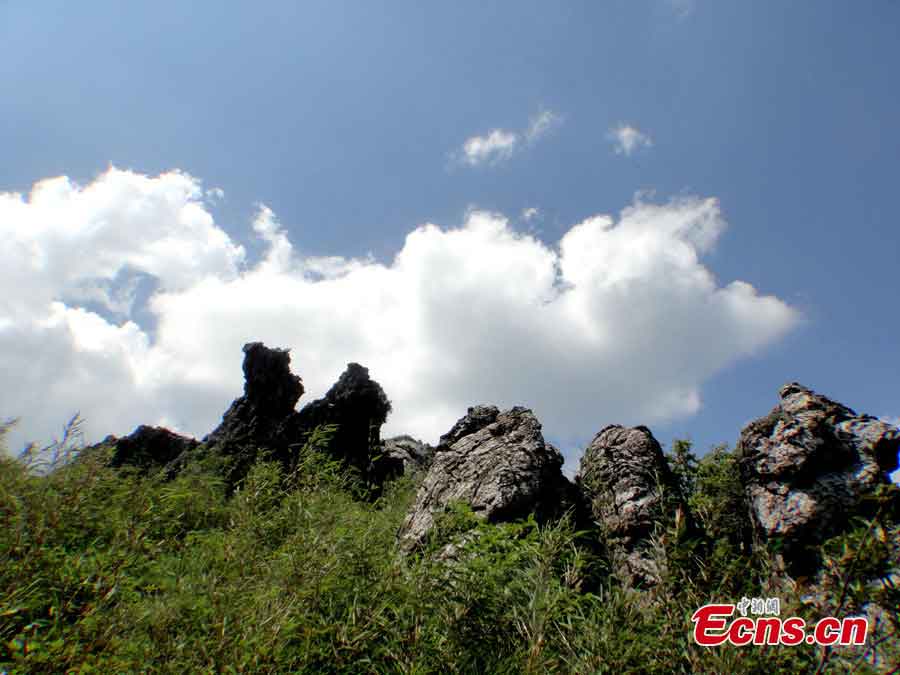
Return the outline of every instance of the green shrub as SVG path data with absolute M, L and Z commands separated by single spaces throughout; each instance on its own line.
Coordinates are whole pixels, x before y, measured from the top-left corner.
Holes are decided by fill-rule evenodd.
M 11 673 L 196 673 L 373 673 L 810 672 L 823 663 L 832 670 L 850 669 L 851 661 L 809 647 L 701 649 L 692 644 L 690 615 L 702 604 L 764 594 L 765 560 L 743 549 L 733 457 L 723 448 L 694 463 L 685 455 L 685 490 L 703 528 L 689 536 L 674 523 L 660 523 L 655 546 L 667 563 L 664 582 L 646 593 L 619 587 L 606 575 L 604 561 L 582 543 L 591 535 L 574 531 L 569 520 L 541 527 L 532 519 L 497 525 L 487 524 L 462 504 L 437 517 L 435 531 L 421 555 L 402 557 L 395 536 L 418 487 L 409 477 L 390 483 L 374 503 L 360 482 L 320 449 L 326 428 L 313 435 L 289 467 L 268 460 L 265 451 L 252 450 L 256 461 L 230 488 L 223 459 L 203 453 L 174 480 L 109 468 L 107 450 L 79 453 L 69 440 L 42 466 L 0 455 L 0 671 Z M 835 602 L 843 595 L 846 610 L 876 600 L 888 609 L 897 608 L 896 590 L 883 572 L 898 549 L 897 518 L 886 500 L 875 518 L 825 545 L 828 597 Z M 817 609 L 786 588 L 781 611 L 817 618 Z M 896 656 L 896 627 L 887 618 L 878 658 Z M 863 653 L 857 672 L 866 672 L 867 655 Z

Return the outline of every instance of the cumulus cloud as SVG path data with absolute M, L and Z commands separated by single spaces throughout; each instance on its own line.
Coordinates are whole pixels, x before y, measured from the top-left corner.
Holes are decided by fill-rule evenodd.
M 562 123 L 562 117 L 553 111 L 543 110 L 531 119 L 527 128 L 521 132 L 502 129 L 495 129 L 484 135 L 472 136 L 463 143 L 462 147 L 455 155 L 456 160 L 464 165 L 472 167 L 497 164 L 509 159 L 524 146 L 533 144 Z
M 632 125 L 623 123 L 612 129 L 611 128 L 606 137 L 613 143 L 616 154 L 622 154 L 629 156 L 642 147 L 650 147 L 653 145 L 652 140 L 649 136 Z
M 0 280 L 11 292 L 0 298 L 0 365 L 6 377 L 0 396 L 0 416 L 21 416 L 18 438 L 47 440 L 76 409 L 83 413 L 88 438 L 129 433 L 138 423 L 158 423 L 201 437 L 217 423 L 230 401 L 242 392 L 241 346 L 252 339 L 292 349 L 292 368 L 303 377 L 308 392 L 300 404 L 324 393 L 350 360 L 365 364 L 395 404 L 385 433 L 407 432 L 433 442 L 473 403 L 532 406 L 552 438 L 584 440 L 608 421 L 653 423 L 692 414 L 701 407 L 701 383 L 721 368 L 780 339 L 797 321 L 795 309 L 739 280 L 721 286 L 701 261 L 726 226 L 716 199 L 684 198 L 660 204 L 636 201 L 617 216 L 597 215 L 573 226 L 553 246 L 514 229 L 503 215 L 474 210 L 453 228 L 424 223 L 410 232 L 392 261 L 300 255 L 272 210 L 260 206 L 251 231 L 266 244 L 263 257 L 252 262 L 210 215 L 198 180 L 177 171 L 153 177 L 111 169 L 84 187 L 61 177 L 36 183 L 30 195 L 0 195 L 0 223 L 8 242 L 0 251 Z M 152 291 L 135 301 L 153 326 L 115 315 L 101 293 L 85 301 L 84 288 L 106 289 L 111 298 L 130 274 L 152 278 Z

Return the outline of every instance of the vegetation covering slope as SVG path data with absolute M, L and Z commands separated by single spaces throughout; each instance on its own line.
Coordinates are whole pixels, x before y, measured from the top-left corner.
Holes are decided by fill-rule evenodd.
M 77 454 L 77 425 L 49 453 L 12 458 L 0 452 L 0 671 L 11 673 L 220 673 L 643 672 L 882 672 L 888 662 L 900 663 L 900 599 L 887 570 L 897 554 L 900 515 L 882 507 L 874 518 L 825 544 L 825 571 L 817 607 L 790 585 L 771 591 L 767 552 L 750 553 L 745 506 L 733 454 L 721 446 L 698 461 L 687 442 L 677 442 L 669 459 L 700 525 L 689 533 L 677 522 L 659 523 L 656 539 L 664 582 L 646 592 L 622 587 L 609 575 L 604 553 L 566 521 L 540 528 L 532 519 L 495 526 L 484 524 L 462 505 L 442 516 L 426 550 L 415 556 L 399 555 L 395 535 L 414 496 L 416 476 L 394 480 L 377 500 L 365 499 L 366 486 L 319 449 L 331 428 L 319 428 L 299 454 L 292 472 L 262 455 L 233 493 L 226 490 L 227 459 L 200 451 L 197 460 L 172 481 L 132 469 L 108 467 L 109 454 L 103 447 Z M 877 636 L 862 650 L 842 652 L 808 646 L 700 648 L 691 642 L 691 614 L 702 604 L 778 594 L 782 614 L 818 619 L 824 607 L 838 617 L 859 611 L 872 599 L 889 610 Z

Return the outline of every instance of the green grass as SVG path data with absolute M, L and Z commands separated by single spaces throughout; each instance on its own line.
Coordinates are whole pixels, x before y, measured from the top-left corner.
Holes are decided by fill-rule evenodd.
M 20 459 L 0 458 L 0 673 L 445 673 L 812 672 L 822 662 L 835 673 L 851 669 L 853 662 L 809 647 L 701 649 L 690 642 L 691 614 L 701 604 L 761 594 L 767 565 L 719 531 L 717 542 L 682 538 L 677 529 L 660 524 L 658 551 L 667 571 L 662 585 L 644 593 L 623 588 L 607 575 L 604 558 L 583 543 L 590 534 L 574 532 L 567 521 L 541 528 L 532 520 L 488 527 L 461 505 L 442 516 L 425 552 L 405 559 L 397 551 L 395 535 L 414 496 L 415 480 L 405 478 L 392 483 L 376 502 L 360 498 L 362 487 L 319 451 L 315 439 L 299 453 L 296 469 L 287 475 L 278 464 L 260 459 L 232 494 L 226 488 L 221 461 L 211 456 L 195 463 L 173 481 L 107 467 L 108 454 L 101 449 L 72 459 L 66 447 L 42 473 Z M 898 532 L 884 522 L 867 521 L 844 538 L 831 541 L 827 559 L 836 597 L 849 606 L 875 593 L 861 580 L 879 576 Z M 721 457 L 696 480 L 706 518 L 716 519 L 715 500 L 733 499 L 730 465 Z M 783 588 L 782 612 L 814 613 Z M 449 542 L 458 544 L 452 561 L 440 556 Z M 736 527 L 720 516 L 715 528 Z M 896 628 L 883 645 L 896 645 Z M 859 660 L 858 673 L 871 670 Z

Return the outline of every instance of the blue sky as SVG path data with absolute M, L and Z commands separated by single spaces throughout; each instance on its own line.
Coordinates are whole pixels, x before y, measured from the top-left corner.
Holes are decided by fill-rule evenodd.
M 569 457 L 607 422 L 649 423 L 663 443 L 688 434 L 703 451 L 715 442 L 734 442 L 742 425 L 772 408 L 780 384 L 795 379 L 860 411 L 894 418 L 900 415 L 897 369 L 897 257 L 900 247 L 894 193 L 900 166 L 899 3 L 673 1 L 554 3 L 284 2 L 252 3 L 71 3 L 0 1 L 0 192 L 17 193 L 24 204 L 38 181 L 68 175 L 72 189 L 57 200 L 60 226 L 91 206 L 74 206 L 78 190 L 107 189 L 108 203 L 81 219 L 82 234 L 101 221 L 110 228 L 102 238 L 14 238 L 29 251 L 69 250 L 108 261 L 96 285 L 129 301 L 130 312 L 87 292 L 90 272 L 57 273 L 36 263 L 4 283 L 43 288 L 26 309 L 4 306 L 0 332 L 15 393 L 3 398 L 4 415 L 20 415 L 22 437 L 42 437 L 80 408 L 92 434 L 127 433 L 138 421 L 164 421 L 199 435 L 240 391 L 240 342 L 246 337 L 287 342 L 313 396 L 335 379 L 343 362 L 360 359 L 383 382 L 395 382 L 395 420 L 425 434 L 464 413 L 463 401 L 531 404 Z M 553 319 L 518 320 L 529 302 L 506 295 L 526 286 L 528 264 L 551 266 L 568 232 L 602 214 L 608 214 L 625 241 L 615 260 L 644 273 L 632 294 L 582 297 L 599 329 L 634 311 L 635 321 L 610 333 L 603 349 L 567 342 L 580 328 L 576 301 Z M 273 258 L 279 242 L 289 241 L 281 275 L 358 275 L 356 283 L 272 285 L 262 295 L 282 303 L 240 330 L 225 330 L 246 314 L 199 313 L 217 302 L 195 290 L 217 280 L 225 297 L 253 299 L 225 283 Z M 329 332 L 329 302 L 362 302 L 359 288 L 403 287 L 415 268 L 418 288 L 441 287 L 432 295 L 386 291 L 379 303 L 402 297 L 381 342 L 351 334 L 344 343 Z M 108 232 L 147 233 L 155 226 L 134 217 L 137 202 L 175 195 L 213 218 L 185 239 L 167 229 L 137 254 Z M 739 279 L 755 289 L 737 316 L 729 310 L 699 331 L 710 294 L 699 280 L 674 307 L 667 288 L 704 269 L 720 290 Z M 516 232 L 534 239 L 508 271 L 478 265 L 461 277 L 453 271 L 468 246 L 502 259 Z M 664 367 L 668 401 L 649 401 L 652 369 L 630 387 L 628 374 L 640 364 L 670 363 L 683 355 L 684 367 Z M 641 229 L 619 213 L 632 205 L 634 222 L 688 219 L 648 248 L 641 248 Z M 169 179 L 175 169 L 225 194 L 190 195 Z M 174 271 L 174 242 L 204 261 Z M 668 251 L 686 241 L 698 257 L 668 265 Z M 200 315 L 206 323 L 176 337 L 176 326 Z M 98 345 L 130 345 L 98 361 Z M 484 374 L 496 368 L 495 377 L 519 385 L 521 396 Z M 471 294 L 454 295 L 462 277 L 472 282 Z M 11 209 L 2 227 L 25 227 Z M 478 287 L 498 303 L 479 306 Z M 698 218 L 705 240 L 691 239 Z M 131 177 L 113 181 L 110 165 Z M 22 353 L 38 366 L 22 370 Z M 103 397 L 123 402 L 110 411 Z M 546 324 L 558 322 L 558 342 Z M 415 230 L 433 222 L 439 231 Z

